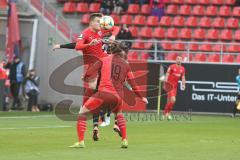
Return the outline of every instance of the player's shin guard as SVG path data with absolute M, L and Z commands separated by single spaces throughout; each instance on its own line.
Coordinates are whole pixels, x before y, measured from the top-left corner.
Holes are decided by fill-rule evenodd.
M 123 114 L 118 114 L 117 117 L 117 122 L 120 129 L 122 136 L 123 141 L 125 139 L 127 139 L 126 128 L 126 122 L 124 117 Z
M 83 141 L 84 140 L 84 136 L 86 129 L 86 119 L 87 119 L 85 115 L 80 115 L 82 116 L 79 116 L 77 123 L 77 129 L 79 142 Z

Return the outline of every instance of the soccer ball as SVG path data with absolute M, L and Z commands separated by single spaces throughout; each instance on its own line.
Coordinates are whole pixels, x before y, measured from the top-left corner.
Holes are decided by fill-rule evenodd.
M 112 17 L 110 16 L 103 16 L 100 20 L 100 24 L 101 28 L 107 30 L 111 29 L 114 25 L 114 21 Z

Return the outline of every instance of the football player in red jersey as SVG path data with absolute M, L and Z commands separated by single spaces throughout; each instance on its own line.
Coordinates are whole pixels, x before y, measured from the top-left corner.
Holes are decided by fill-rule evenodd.
M 118 27 L 114 26 L 109 30 L 104 30 L 100 28 L 100 19 L 103 15 L 100 13 L 94 13 L 90 15 L 89 21 L 89 27 L 82 31 L 82 32 L 75 43 L 63 44 L 64 45 L 57 44 L 53 46 L 53 50 L 63 48 L 80 50 L 82 51 L 83 59 L 85 67 L 84 68 L 85 70 L 90 66 L 100 59 L 108 55 L 107 54 L 103 49 L 102 50 L 104 38 L 107 33 L 107 35 L 111 34 L 110 38 L 109 36 L 109 41 L 115 40 L 115 38 L 119 31 Z M 96 142 L 99 138 L 98 133 L 98 115 L 94 115 L 93 120 L 94 125 L 93 134 L 93 138 Z M 84 94 L 83 103 L 84 104 L 87 100 L 94 92 L 94 90 L 88 87 L 88 83 L 84 83 L 85 90 Z M 77 125 L 79 124 L 78 122 Z
M 79 113 L 79 119 L 78 123 L 79 123 L 78 133 L 79 141 L 73 145 L 69 147 L 74 148 L 85 148 L 84 139 L 84 135 L 86 130 L 86 126 L 87 114 L 92 113 L 92 114 L 97 113 L 102 109 L 106 108 L 112 110 L 112 112 L 116 114 L 116 118 L 122 135 L 122 141 L 121 148 L 127 148 L 128 146 L 126 131 L 126 122 L 122 113 L 123 97 L 123 90 L 126 79 L 132 87 L 133 92 L 140 98 L 143 102 L 148 103 L 147 99 L 141 95 L 140 90 L 137 85 L 133 78 L 133 74 L 128 63 L 124 58 L 125 57 L 125 53 L 123 49 L 124 48 L 121 44 L 117 42 L 113 42 L 110 47 L 110 51 L 111 55 L 108 56 L 101 59 L 101 61 L 98 61 L 90 67 L 88 69 L 83 78 L 84 81 L 95 84 L 96 82 L 98 73 L 100 73 L 101 77 L 99 81 L 98 90 L 95 94 L 90 97 L 83 105 Z
M 163 116 L 169 120 L 173 119 L 172 118 L 172 116 L 170 114 L 171 111 L 176 101 L 177 90 L 178 86 L 178 82 L 181 77 L 182 83 L 183 84 L 182 86 L 183 88 L 181 89 L 185 90 L 186 83 L 185 76 L 185 68 L 182 66 L 181 61 L 182 63 L 182 58 L 181 56 L 177 56 L 176 61 L 176 63 L 169 66 L 166 75 L 166 83 L 170 84 L 171 88 L 170 92 L 169 89 L 166 88 L 167 85 L 164 86 L 164 89 L 168 92 L 167 95 L 167 102 L 164 109 L 164 114 Z

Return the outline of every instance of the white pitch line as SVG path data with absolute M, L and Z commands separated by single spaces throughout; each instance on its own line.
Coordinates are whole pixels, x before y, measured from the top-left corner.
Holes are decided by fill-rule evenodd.
M 57 126 L 49 126 L 35 127 L 25 127 L 11 128 L 0 128 L 0 130 L 14 130 L 29 129 L 47 129 L 62 128 L 70 128 L 73 126 L 68 126 L 61 125 Z
M 36 118 L 48 118 L 57 117 L 54 115 L 41 115 L 37 116 L 18 116 L 4 117 L 0 117 L 0 119 L 23 119 Z

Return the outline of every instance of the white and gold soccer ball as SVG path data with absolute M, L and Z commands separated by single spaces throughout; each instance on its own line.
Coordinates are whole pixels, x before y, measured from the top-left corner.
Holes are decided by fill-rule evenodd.
M 110 16 L 103 16 L 100 20 L 100 24 L 101 28 L 107 30 L 111 29 L 114 25 L 114 21 L 112 17 Z

